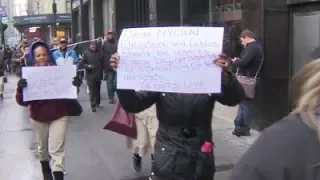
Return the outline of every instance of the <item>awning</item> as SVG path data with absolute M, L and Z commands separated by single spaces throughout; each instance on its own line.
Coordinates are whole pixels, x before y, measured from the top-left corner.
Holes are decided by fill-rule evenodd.
M 28 25 L 32 25 L 49 24 L 60 23 L 65 24 L 70 23 L 71 25 L 71 14 L 67 13 L 65 14 L 56 14 L 56 16 L 55 16 L 52 14 L 44 14 L 25 16 L 17 16 L 13 17 L 15 26 Z

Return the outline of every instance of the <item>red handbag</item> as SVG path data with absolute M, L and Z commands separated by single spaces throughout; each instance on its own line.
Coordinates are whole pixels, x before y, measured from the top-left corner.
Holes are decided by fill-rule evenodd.
M 108 122 L 104 128 L 105 130 L 109 130 L 126 136 L 132 138 L 136 139 L 137 137 L 137 130 L 135 120 L 135 116 L 133 113 L 129 113 L 124 110 L 121 106 L 121 105 L 118 100 L 116 105 L 116 109 L 114 114 L 111 120 Z

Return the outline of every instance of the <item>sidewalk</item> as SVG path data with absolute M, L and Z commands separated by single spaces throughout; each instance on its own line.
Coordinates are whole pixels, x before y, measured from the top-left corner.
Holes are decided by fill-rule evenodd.
M 231 107 L 227 106 L 225 106 L 221 104 L 218 102 L 216 102 L 215 105 L 213 115 L 218 118 L 226 120 L 233 122 L 233 121 L 235 118 L 237 114 L 238 106 Z
M 231 175 L 231 171 L 233 167 L 255 140 L 259 136 L 259 132 L 255 131 L 256 130 L 251 130 L 251 137 L 237 137 L 231 134 L 234 128 L 234 124 L 233 121 L 236 116 L 238 106 L 232 107 L 225 106 L 217 102 L 215 105 L 215 108 L 213 114 L 212 129 L 213 127 L 213 137 L 215 144 L 215 156 L 216 160 L 217 172 L 215 179 L 221 180 L 222 179 L 227 179 Z
M 113 113 L 114 106 L 108 104 L 105 83 L 102 87 L 103 108 L 96 113 L 92 113 L 89 106 L 88 96 L 85 92 L 85 85 L 81 88 L 79 100 L 85 110 L 80 117 L 71 118 L 68 129 L 66 148 L 67 152 L 67 170 L 68 174 L 65 179 L 72 180 L 80 180 L 84 179 L 99 180 L 107 178 L 108 180 L 141 179 L 145 179 L 149 172 L 151 164 L 149 158 L 144 158 L 143 163 L 143 172 L 136 174 L 131 171 L 130 163 L 131 157 L 130 150 L 125 148 L 125 139 L 124 137 L 109 131 L 102 130 L 102 128 Z M 0 105 L 0 149 L 1 153 L 0 160 L 0 175 L 6 177 L 3 179 L 12 180 L 24 177 L 24 180 L 34 180 L 40 178 L 39 164 L 30 152 L 28 148 L 31 136 L 31 128 L 26 109 L 17 105 L 14 99 L 16 85 L 18 77 L 10 76 L 5 87 L 4 101 Z M 214 113 L 212 126 L 213 130 L 213 137 L 215 144 L 215 156 L 217 171 L 215 179 L 220 180 L 228 180 L 234 165 L 241 157 L 259 135 L 257 131 L 252 131 L 252 137 L 237 137 L 232 135 L 233 125 L 233 119 L 237 108 L 223 106 L 217 103 Z M 9 174 L 13 171 L 17 173 Z

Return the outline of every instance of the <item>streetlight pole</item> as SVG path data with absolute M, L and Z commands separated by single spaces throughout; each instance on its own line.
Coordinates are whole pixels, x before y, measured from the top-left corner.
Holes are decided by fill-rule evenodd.
M 52 12 L 54 16 L 54 23 L 52 27 L 52 32 L 54 33 L 52 33 L 55 38 L 57 34 L 56 33 L 56 22 L 57 24 L 56 20 L 57 8 L 56 0 L 53 0 L 52 7 Z

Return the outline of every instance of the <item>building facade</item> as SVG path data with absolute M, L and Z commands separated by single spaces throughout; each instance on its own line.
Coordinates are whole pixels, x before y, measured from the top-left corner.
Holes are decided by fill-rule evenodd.
M 14 24 L 17 29 L 21 32 L 24 38 L 30 39 L 38 37 L 49 43 L 54 37 L 63 38 L 61 37 L 68 39 L 71 35 L 71 5 L 70 0 L 27 0 L 26 4 L 27 8 L 27 15 L 17 16 L 14 17 Z M 56 14 L 53 14 L 53 3 L 56 2 L 57 10 Z
M 115 25 L 114 23 L 115 15 L 115 0 L 71 0 L 72 14 L 72 36 L 74 41 L 94 39 L 95 38 L 103 36 L 108 29 L 113 29 Z M 77 40 L 77 35 L 80 35 Z
M 292 75 L 296 72 L 306 63 L 307 56 L 316 46 L 320 45 L 320 0 L 239 0 L 129 0 L 116 0 L 114 6 L 114 11 L 107 16 L 109 24 L 112 16 L 113 20 L 113 27 L 120 34 L 122 29 L 130 27 L 161 26 L 219 26 L 225 27 L 225 34 L 223 51 L 231 57 L 235 57 L 239 56 L 242 49 L 238 38 L 242 30 L 249 29 L 254 32 L 264 48 L 265 58 L 261 76 L 261 82 L 257 91 L 257 96 L 254 102 L 254 109 L 255 115 L 253 120 L 255 129 L 259 130 L 264 128 L 288 114 L 291 110 L 290 99 L 290 82 Z M 78 21 L 86 17 L 74 15 L 72 17 Z M 89 29 L 95 29 L 100 26 L 92 24 Z M 80 31 L 84 32 L 87 27 L 82 25 Z M 80 3 L 79 8 L 85 5 Z M 88 19 L 84 19 L 86 24 Z M 92 20 L 91 16 L 88 20 Z
M 13 24 L 14 24 L 13 18 L 16 14 L 16 7 L 15 0 L 2 0 L 1 3 L 2 8 L 1 22 L 8 25 L 7 29 L 4 32 L 4 34 L 3 43 L 7 45 L 12 46 L 18 43 L 20 40 L 21 39 L 20 34 L 16 29 Z

